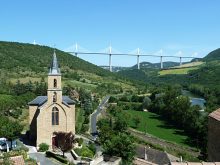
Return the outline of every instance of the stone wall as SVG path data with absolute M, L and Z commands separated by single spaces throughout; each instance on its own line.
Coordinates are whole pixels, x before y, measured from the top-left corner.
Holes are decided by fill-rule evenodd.
M 65 132 L 69 132 L 71 131 L 74 135 L 75 133 L 75 107 L 72 107 L 73 109 L 62 104 L 55 103 L 47 107 L 49 105 L 47 104 L 41 108 L 39 116 L 37 119 L 37 146 L 42 143 L 47 143 L 51 148 L 52 146 L 52 137 L 54 136 L 53 133 L 56 132 L 60 131 Z M 54 106 L 58 108 L 59 110 L 59 125 L 52 125 L 52 109 Z
M 217 120 L 212 117 L 209 116 L 208 125 L 208 160 L 212 162 L 216 162 L 218 161 L 219 163 L 220 159 L 220 121 Z

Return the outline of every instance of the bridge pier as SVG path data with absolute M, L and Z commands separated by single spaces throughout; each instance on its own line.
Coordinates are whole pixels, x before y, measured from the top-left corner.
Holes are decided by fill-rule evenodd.
M 140 68 L 140 64 L 139 60 L 140 54 L 140 49 L 138 47 L 137 52 L 137 67 L 138 71 Z
M 160 56 L 160 59 L 161 69 L 163 69 L 163 58 L 162 60 L 163 56 Z
M 180 67 L 182 64 L 182 57 L 180 57 Z
M 75 56 L 78 57 L 78 52 L 77 54 L 78 50 L 78 46 L 76 42 L 75 47 Z
M 139 58 L 141 56 L 137 55 L 137 69 L 139 70 L 140 69 L 140 65 Z
M 110 53 L 109 56 L 109 71 L 112 72 L 112 68 L 111 59 L 112 55 Z

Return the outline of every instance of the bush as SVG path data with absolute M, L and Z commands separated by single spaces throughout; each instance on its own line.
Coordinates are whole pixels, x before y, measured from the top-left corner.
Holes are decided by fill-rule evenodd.
M 83 142 L 83 139 L 81 138 L 77 138 L 75 139 L 79 146 L 81 146 Z
M 89 125 L 87 124 L 83 124 L 82 129 L 81 127 L 81 132 L 85 133 L 86 132 L 88 131 L 89 127 Z
M 109 103 L 113 103 L 117 102 L 117 98 L 112 96 L 109 98 Z
M 15 150 L 17 151 L 12 151 L 4 153 L 3 156 L 4 157 L 6 158 L 16 156 L 22 155 L 25 160 L 27 159 L 27 152 L 23 150 Z
M 27 159 L 25 162 L 29 165 L 36 165 L 37 163 L 37 161 L 35 159 L 31 158 Z
M 40 152 L 44 152 L 48 150 L 49 149 L 49 145 L 45 143 L 41 143 L 39 146 L 39 150 Z
M 61 162 L 67 164 L 68 162 L 69 161 L 65 158 L 64 158 L 60 155 L 54 153 L 50 151 L 46 151 L 46 157 L 52 157 Z
M 90 142 L 88 147 L 93 153 L 94 156 L 96 152 L 96 149 L 95 144 Z
M 77 154 L 78 155 L 84 157 L 93 158 L 94 154 L 93 151 L 91 151 L 88 147 L 84 146 L 80 149 L 78 148 L 74 149 L 74 150 Z

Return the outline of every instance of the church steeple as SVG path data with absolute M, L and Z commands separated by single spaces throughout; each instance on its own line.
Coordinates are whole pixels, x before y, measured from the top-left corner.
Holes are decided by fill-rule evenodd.
M 58 66 L 58 63 L 55 50 L 54 49 L 53 57 L 49 71 L 49 75 L 60 75 L 61 74 L 60 69 Z
M 58 65 L 56 54 L 55 50 L 54 49 L 53 57 L 49 71 L 48 76 L 48 91 L 47 89 L 48 101 L 50 103 L 61 103 L 62 101 L 62 91 L 61 78 L 61 74 L 60 69 Z

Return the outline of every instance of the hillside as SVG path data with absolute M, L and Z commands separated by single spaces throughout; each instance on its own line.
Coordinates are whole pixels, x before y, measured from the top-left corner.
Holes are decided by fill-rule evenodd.
M 141 62 L 140 64 L 140 68 L 145 69 L 150 69 L 148 68 L 153 69 L 160 69 L 161 65 L 160 63 L 155 63 L 145 62 Z M 172 67 L 179 66 L 179 63 L 178 62 L 166 61 L 167 62 L 163 62 L 163 68 L 168 68 Z M 131 67 L 133 69 L 137 69 L 137 64 Z
M 51 58 L 54 50 L 50 47 L 30 44 L 11 42 L 6 42 L 0 41 L 0 69 L 1 81 L 7 81 L 5 82 L 15 83 L 19 80 L 25 83 L 31 81 L 33 82 L 38 81 L 38 82 L 46 78 L 51 61 Z M 69 85 L 75 87 L 81 87 L 85 88 L 92 89 L 96 88 L 103 83 L 110 83 L 116 86 L 121 87 L 125 89 L 133 89 L 133 84 L 108 71 L 97 66 L 72 55 L 56 49 L 56 52 L 61 69 L 64 85 Z
M 184 86 L 187 86 L 191 84 L 197 84 L 205 86 L 203 87 L 214 88 L 219 88 L 220 86 L 220 65 L 219 61 L 209 61 L 205 63 L 198 62 L 190 63 L 193 65 L 188 64 L 182 65 L 188 67 L 177 67 L 164 70 L 156 69 L 147 69 L 145 68 L 140 70 L 134 69 L 127 70 L 121 71 L 117 74 L 119 74 L 123 76 L 128 77 L 131 79 L 141 81 L 146 83 L 155 84 L 163 84 L 165 83 L 170 84 L 177 83 L 175 84 L 180 84 Z
M 203 61 L 207 61 L 220 60 L 220 48 L 217 49 L 211 52 L 206 56 L 203 58 Z

